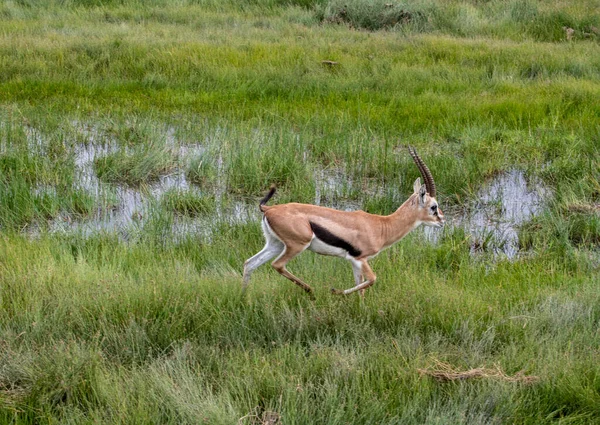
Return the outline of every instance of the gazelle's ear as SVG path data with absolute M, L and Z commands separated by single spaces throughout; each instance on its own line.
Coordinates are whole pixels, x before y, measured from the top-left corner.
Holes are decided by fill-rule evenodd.
M 427 191 L 426 185 L 422 185 L 419 189 L 418 194 L 419 204 L 422 208 L 425 204 L 425 198 Z
M 420 178 L 417 178 L 414 183 L 413 186 L 413 193 L 418 193 L 419 189 L 420 191 L 421 185 Z

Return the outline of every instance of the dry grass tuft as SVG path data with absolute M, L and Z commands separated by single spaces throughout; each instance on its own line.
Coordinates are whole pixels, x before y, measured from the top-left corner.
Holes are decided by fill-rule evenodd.
M 481 367 L 464 371 L 457 370 L 452 365 L 434 359 L 434 365 L 425 369 L 417 369 L 421 376 L 425 375 L 430 376 L 438 380 L 443 382 L 476 378 L 492 378 L 499 379 L 510 382 L 522 382 L 528 384 L 534 383 L 538 381 L 540 377 L 528 375 L 524 375 L 523 371 L 519 371 L 515 375 L 511 376 L 506 375 L 501 369 L 499 365 L 496 365 L 491 369 Z
M 256 407 L 253 411 L 246 415 L 242 417 L 238 421 L 238 425 L 248 424 L 255 425 L 276 425 L 281 423 L 281 416 L 276 412 L 267 410 L 261 411 L 261 407 Z
M 591 214 L 596 213 L 600 213 L 600 203 L 591 203 L 580 202 L 576 203 L 572 203 L 567 205 L 567 209 L 571 212 Z

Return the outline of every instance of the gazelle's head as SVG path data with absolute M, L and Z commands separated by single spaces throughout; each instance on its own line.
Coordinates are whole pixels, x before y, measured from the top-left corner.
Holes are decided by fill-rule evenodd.
M 421 184 L 420 178 L 417 178 L 413 185 L 414 194 L 417 198 L 417 205 L 419 220 L 422 224 L 429 226 L 441 228 L 445 223 L 445 219 L 436 199 L 429 194 L 427 190 L 426 184 Z
M 408 147 L 409 151 L 423 178 L 425 183 L 421 185 L 421 179 L 418 177 L 413 186 L 414 194 L 417 198 L 417 205 L 419 220 L 424 225 L 441 228 L 445 223 L 445 219 L 436 199 L 436 188 L 434 180 L 429 169 L 418 155 L 413 147 Z

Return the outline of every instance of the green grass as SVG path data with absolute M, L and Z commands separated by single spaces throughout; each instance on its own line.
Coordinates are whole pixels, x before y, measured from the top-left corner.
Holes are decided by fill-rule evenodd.
M 394 2 L 283 0 L 149 2 L 82 0 L 32 2 L 20 0 L 0 4 L 0 423 L 193 423 L 259 423 L 272 413 L 284 424 L 597 423 L 600 417 L 600 301 L 597 284 L 600 262 L 600 62 L 598 2 L 486 1 Z M 279 187 L 271 203 L 320 201 L 325 205 L 348 202 L 374 213 L 391 213 L 410 193 L 418 173 L 404 146 L 413 144 L 434 173 L 444 213 L 472 207 L 481 188 L 496 175 L 516 168 L 548 187 L 545 211 L 519 227 L 520 256 L 510 261 L 485 250 L 472 256 L 473 235 L 461 228 L 445 228 L 438 243 L 428 243 L 419 230 L 371 261 L 378 280 L 365 297 L 332 298 L 329 287 L 352 287 L 352 272 L 346 261 L 304 253 L 289 268 L 315 288 L 316 302 L 267 266 L 257 270 L 245 298 L 240 292 L 242 263 L 264 246 L 256 204 L 273 182 Z M 183 172 L 193 190 L 174 189 L 154 199 L 129 228 L 108 232 L 94 228 L 95 211 L 119 215 L 119 187 L 132 191 L 172 172 Z M 483 378 L 442 384 L 417 372 L 438 360 L 460 369 L 497 366 L 511 376 L 520 371 L 540 378 L 530 385 Z M 83 180 L 79 154 L 84 146 L 104 146 L 86 169 L 100 181 Z M 55 231 L 54 220 L 71 220 L 92 226 L 67 232 Z M 329 176 L 341 187 L 335 196 L 325 191 Z M 186 234 L 180 222 L 198 226 Z M 563 26 L 576 30 L 569 41 Z
M 3 151 L 0 155 L 0 223 L 0 229 L 7 231 L 27 228 L 31 224 L 45 226 L 47 220 L 55 218 L 62 212 L 81 218 L 94 212 L 96 198 L 75 185 L 75 176 L 72 158 L 67 147 L 62 143 L 61 136 L 47 137 L 29 126 L 19 124 L 7 119 L 0 128 Z
M 381 281 L 365 300 L 331 298 L 327 293 L 329 284 L 345 286 L 352 280 L 346 263 L 308 256 L 296 262 L 294 270 L 316 286 L 318 298 L 313 304 L 291 284 L 266 271 L 257 272 L 248 299 L 240 297 L 239 276 L 224 268 L 204 267 L 200 274 L 194 266 L 194 250 L 217 261 L 221 249 L 231 250 L 240 261 L 256 248 L 239 243 L 239 248 L 229 247 L 231 236 L 208 248 L 197 244 L 159 250 L 126 245 L 109 238 L 63 241 L 51 238 L 33 242 L 22 239 L 3 240 L 3 328 L 11 343 L 4 348 L 3 388 L 11 389 L 7 401 L 32 410 L 19 416 L 32 418 L 44 411 L 66 421 L 87 418 L 108 422 L 127 422 L 138 415 L 152 421 L 195 422 L 207 415 L 211 421 L 228 422 L 259 408 L 274 410 L 291 421 L 308 422 L 317 411 L 325 424 L 331 421 L 400 421 L 431 422 L 437 415 L 451 422 L 470 412 L 464 423 L 513 420 L 533 423 L 567 415 L 589 420 L 598 414 L 597 352 L 578 348 L 597 342 L 598 296 L 585 270 L 572 271 L 562 261 L 549 270 L 544 259 L 520 263 L 502 263 L 492 267 L 472 264 L 467 249 L 452 248 L 461 241 L 451 238 L 434 250 L 413 238 L 377 259 L 374 264 Z M 430 365 L 433 358 L 464 368 L 498 364 L 510 374 L 522 369 L 542 379 L 532 387 L 487 380 L 444 385 L 419 376 L 417 369 Z
M 124 183 L 130 185 L 138 185 L 157 181 L 160 176 L 166 174 L 175 168 L 176 164 L 168 149 L 156 146 L 151 145 L 144 145 L 130 152 L 123 149 L 117 151 L 95 159 L 94 164 L 95 171 L 100 179 L 107 182 L 118 183 Z
M 383 0 L 333 0 L 316 6 L 317 15 L 320 20 L 330 23 L 345 24 L 355 28 L 374 30 L 388 29 L 408 33 L 427 33 L 434 32 L 466 37 L 481 36 L 513 39 L 517 40 L 530 39 L 541 41 L 556 41 L 589 39 L 599 41 L 600 33 L 597 29 L 600 22 L 600 16 L 591 12 L 598 2 L 581 2 L 578 6 L 568 7 L 563 3 L 541 2 L 526 0 L 474 2 L 466 1 L 453 1 L 439 2 L 427 0 L 390 2 Z M 568 39 L 565 28 L 572 28 L 574 32 Z
M 241 135 L 228 145 L 226 156 L 228 156 L 226 174 L 228 190 L 233 193 L 247 193 L 255 196 L 263 193 L 272 184 L 279 186 L 284 195 L 293 193 L 300 202 L 311 202 L 314 198 L 314 187 L 313 174 L 309 163 L 306 159 L 307 153 L 304 143 L 287 130 L 287 133 L 273 136 L 259 133 L 249 139 Z
M 191 191 L 185 191 L 171 190 L 164 193 L 161 199 L 164 208 L 186 216 L 194 216 L 203 215 L 215 212 L 216 206 L 214 197 L 201 196 Z
M 217 159 L 214 155 L 210 156 L 206 154 L 201 155 L 197 155 L 188 160 L 185 172 L 186 178 L 191 182 L 201 187 L 211 186 L 215 184 L 218 176 L 218 168 L 216 164 Z

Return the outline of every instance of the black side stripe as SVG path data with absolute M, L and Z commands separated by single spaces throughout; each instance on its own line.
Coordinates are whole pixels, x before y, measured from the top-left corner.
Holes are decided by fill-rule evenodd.
M 312 230 L 317 238 L 329 245 L 343 249 L 347 251 L 350 255 L 354 257 L 358 257 L 361 255 L 361 251 L 357 249 L 349 243 L 343 239 L 333 234 L 326 229 L 319 225 L 313 222 L 309 222 Z

